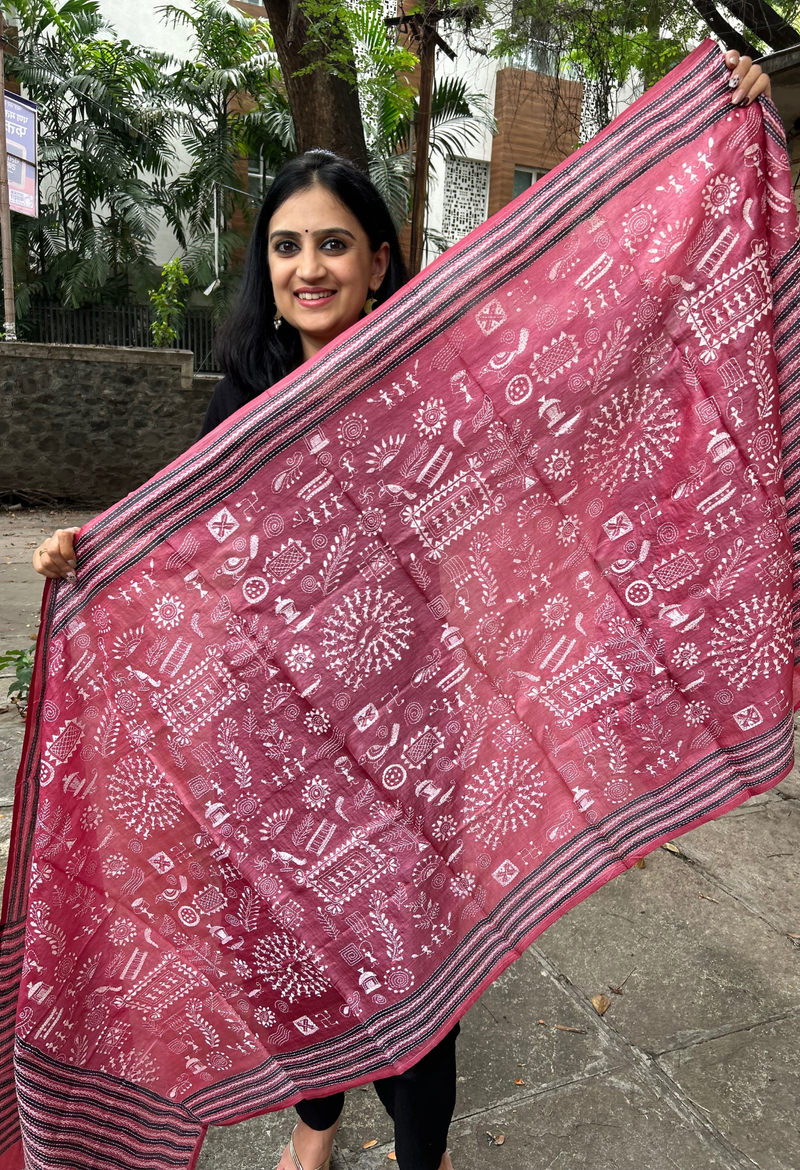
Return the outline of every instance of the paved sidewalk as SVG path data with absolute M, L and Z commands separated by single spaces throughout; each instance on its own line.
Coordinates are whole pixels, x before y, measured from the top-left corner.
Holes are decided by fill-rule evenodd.
M 459 1096 L 450 1141 L 455 1170 L 798 1170 L 800 1166 L 800 864 L 800 770 L 780 785 L 722 818 L 679 838 L 674 847 L 650 854 L 644 866 L 613 880 L 556 923 L 489 989 L 464 1020 L 459 1041 Z M 0 563 L 0 649 L 25 644 L 35 626 L 41 587 L 24 566 L 44 524 L 56 523 L 47 513 L 18 513 L 11 523 L 0 513 L 2 540 Z M 293 1123 L 291 1113 L 269 1115 L 209 1133 L 197 1170 L 273 1170 Z M 389 1170 L 392 1129 L 372 1089 L 349 1092 L 332 1170 Z M 0 827 L 7 824 L 14 772 L 21 744 L 22 722 L 14 711 L 0 715 Z M 601 1018 L 590 1002 L 600 992 L 611 996 L 611 1006 Z

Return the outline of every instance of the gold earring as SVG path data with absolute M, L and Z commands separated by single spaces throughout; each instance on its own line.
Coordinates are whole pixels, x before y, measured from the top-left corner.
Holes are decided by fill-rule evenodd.
M 280 327 L 281 323 L 283 319 L 280 311 L 276 309 L 273 321 L 274 330 L 278 331 Z
M 369 289 L 371 294 L 367 299 L 364 306 L 364 313 L 367 315 L 372 312 L 377 302 L 373 290 Z

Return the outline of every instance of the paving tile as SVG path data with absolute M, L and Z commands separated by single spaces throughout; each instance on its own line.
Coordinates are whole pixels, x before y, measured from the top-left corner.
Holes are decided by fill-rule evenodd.
M 610 994 L 612 1002 L 605 1018 L 630 1042 L 651 1052 L 667 1047 L 676 1036 L 758 1021 L 800 1003 L 800 951 L 733 898 L 714 886 L 689 864 L 661 849 L 648 857 L 645 870 L 633 869 L 613 880 L 549 928 L 539 940 L 539 947 L 585 995 Z M 629 975 L 621 996 L 610 993 L 608 985 L 618 986 Z M 741 824 L 729 838 L 733 848 L 740 839 Z
M 751 1158 L 761 1170 L 795 1170 L 800 1164 L 800 1068 L 797 1054 L 800 1047 L 800 1018 L 794 1017 L 742 1031 L 662 1056 L 658 1062 L 687 1095 L 712 1114 L 716 1126 L 735 1147 Z

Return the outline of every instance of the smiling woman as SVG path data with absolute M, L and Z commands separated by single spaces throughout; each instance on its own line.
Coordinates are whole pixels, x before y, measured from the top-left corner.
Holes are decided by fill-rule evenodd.
M 329 190 L 318 183 L 287 200 L 272 217 L 269 234 L 269 269 L 276 309 L 276 326 L 284 320 L 298 330 L 305 361 L 358 319 L 367 308 L 371 309 L 386 273 L 390 258 L 390 244 L 384 240 L 374 252 L 369 237 L 359 221 Z
M 215 390 L 202 431 L 204 436 L 251 399 L 269 388 L 357 321 L 376 304 L 383 303 L 406 282 L 407 275 L 396 232 L 387 207 L 371 182 L 351 163 L 325 150 L 312 150 L 286 164 L 275 179 L 254 225 L 236 305 L 217 339 L 217 356 L 226 375 Z

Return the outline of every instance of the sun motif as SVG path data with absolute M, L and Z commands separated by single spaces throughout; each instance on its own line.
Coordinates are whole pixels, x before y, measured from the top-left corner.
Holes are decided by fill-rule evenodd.
M 164 629 L 171 629 L 178 625 L 184 612 L 184 605 L 176 595 L 166 594 L 150 609 L 157 627 Z
M 703 206 L 706 212 L 715 220 L 729 211 L 736 201 L 741 188 L 737 180 L 731 176 L 721 173 L 712 177 L 703 192 Z
M 423 404 L 415 411 L 413 416 L 415 424 L 421 436 L 429 438 L 434 437 L 440 433 L 446 421 L 447 415 L 446 409 L 442 399 L 432 398 Z
M 554 629 L 564 625 L 570 613 L 570 604 L 566 596 L 558 593 L 543 603 L 541 611 L 542 621 L 547 628 Z
M 573 464 L 572 458 L 569 452 L 556 449 L 547 458 L 544 463 L 544 471 L 546 476 L 550 479 L 557 481 L 562 479 L 571 472 Z

